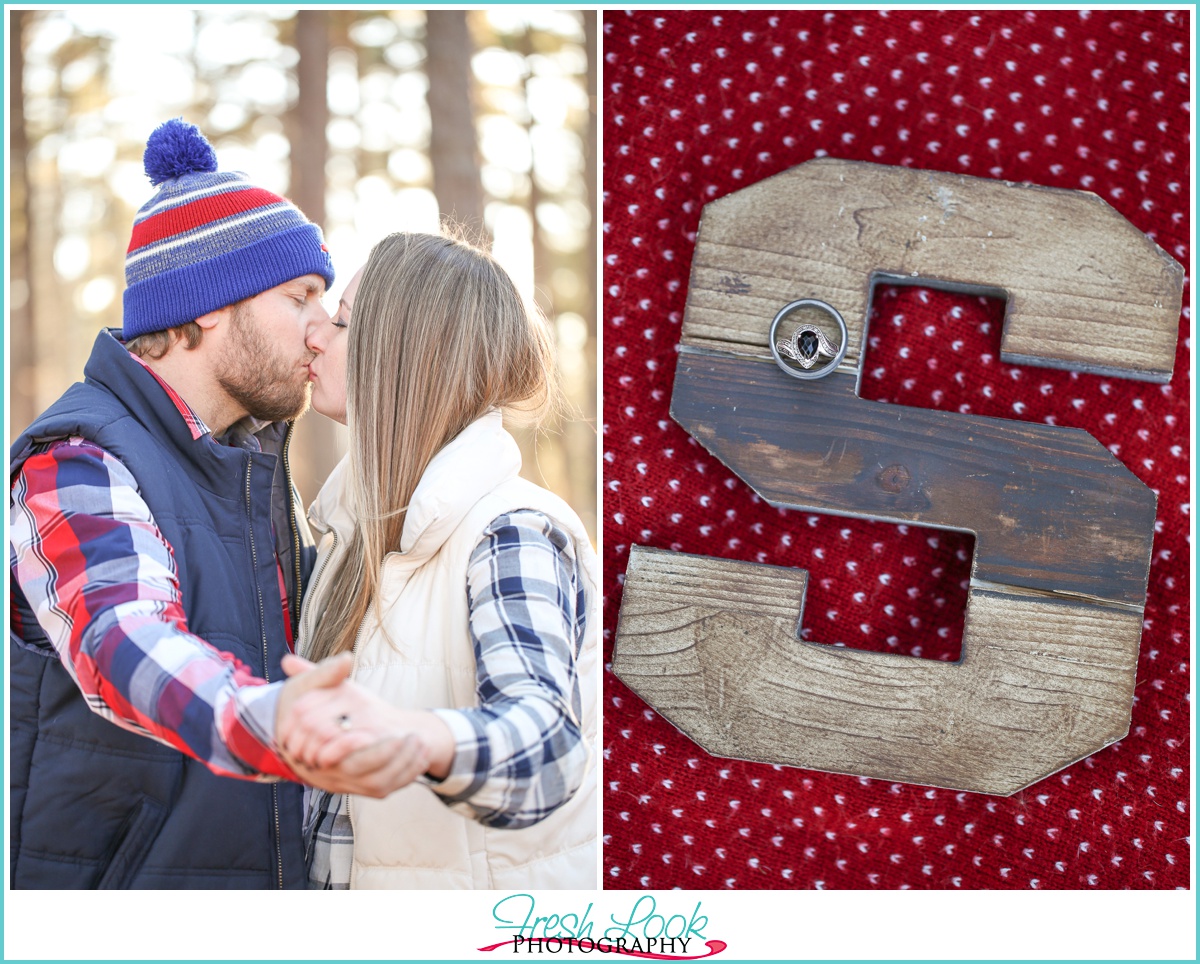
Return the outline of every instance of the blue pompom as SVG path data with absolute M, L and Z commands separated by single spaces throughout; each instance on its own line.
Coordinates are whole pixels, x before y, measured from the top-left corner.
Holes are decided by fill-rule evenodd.
M 177 118 L 165 122 L 150 135 L 144 155 L 144 169 L 152 184 L 157 185 L 167 180 L 193 173 L 213 172 L 217 171 L 217 160 L 214 150 L 197 127 Z

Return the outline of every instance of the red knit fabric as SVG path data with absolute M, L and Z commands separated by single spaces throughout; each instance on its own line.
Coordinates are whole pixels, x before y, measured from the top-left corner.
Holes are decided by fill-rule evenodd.
M 807 568 L 813 574 L 804 621 L 810 639 L 943 658 L 957 657 L 972 541 L 969 536 L 772 509 L 681 430 L 668 413 L 695 234 L 703 205 L 798 163 L 823 155 L 1094 191 L 1186 266 L 1189 240 L 1189 26 L 1187 13 L 1160 11 L 861 11 L 723 12 L 704 10 L 604 14 L 604 623 L 609 660 L 630 544 Z M 713 758 L 652 711 L 609 672 L 604 691 L 605 881 L 609 888 L 1186 888 L 1189 878 L 1189 514 L 1190 510 L 1189 309 L 1184 308 L 1174 377 L 1169 386 L 999 363 L 1000 303 L 919 289 L 885 289 L 877 295 L 861 394 L 871 399 L 1084 428 L 1160 495 L 1131 733 L 1127 738 L 1008 799 Z

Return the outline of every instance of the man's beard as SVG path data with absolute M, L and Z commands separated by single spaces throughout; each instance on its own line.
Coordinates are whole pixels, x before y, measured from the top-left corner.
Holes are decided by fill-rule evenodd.
M 311 391 L 310 382 L 306 379 L 300 383 L 297 363 L 288 361 L 272 350 L 272 346 L 257 328 L 252 312 L 243 302 L 232 306 L 232 336 L 226 370 L 218 378 L 219 385 L 251 416 L 264 421 L 282 421 L 297 418 L 308 409 Z

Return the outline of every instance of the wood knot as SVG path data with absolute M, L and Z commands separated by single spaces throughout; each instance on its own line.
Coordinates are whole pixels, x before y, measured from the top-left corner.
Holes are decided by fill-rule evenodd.
M 892 464 L 881 470 L 877 477 L 877 481 L 880 487 L 887 492 L 898 493 L 907 488 L 911 480 L 911 475 L 907 468 L 900 464 Z

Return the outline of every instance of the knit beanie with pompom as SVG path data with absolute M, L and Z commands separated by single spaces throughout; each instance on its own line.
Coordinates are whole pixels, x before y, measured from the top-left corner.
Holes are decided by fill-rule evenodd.
M 327 289 L 335 281 L 332 263 L 320 231 L 290 201 L 253 184 L 241 172 L 218 173 L 215 152 L 196 126 L 173 118 L 151 134 L 144 155 L 145 172 L 158 191 L 137 213 L 126 258 L 123 329 L 124 340 L 177 326 L 301 276 L 312 274 L 324 277 Z

